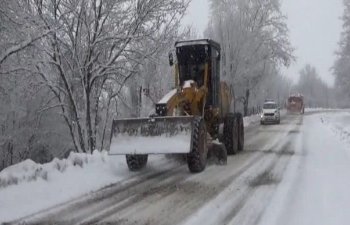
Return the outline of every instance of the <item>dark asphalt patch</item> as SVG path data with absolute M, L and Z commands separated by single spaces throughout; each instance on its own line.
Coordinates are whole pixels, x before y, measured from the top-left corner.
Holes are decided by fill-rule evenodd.
M 300 132 L 300 130 L 291 130 L 287 133 L 290 134 L 299 134 Z
M 259 186 L 273 185 L 278 183 L 281 181 L 277 179 L 277 178 L 273 176 L 270 171 L 264 171 L 264 172 L 260 174 L 256 177 L 253 180 L 249 181 L 249 186 L 253 188 L 255 188 Z

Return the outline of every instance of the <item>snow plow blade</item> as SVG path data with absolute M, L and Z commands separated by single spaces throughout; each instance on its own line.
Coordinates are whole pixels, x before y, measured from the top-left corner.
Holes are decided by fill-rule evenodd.
M 158 117 L 114 120 L 112 126 L 111 142 L 109 154 L 111 155 L 152 154 L 164 154 L 187 153 L 191 152 L 191 145 L 192 129 L 194 117 L 190 116 L 185 116 L 183 117 Z

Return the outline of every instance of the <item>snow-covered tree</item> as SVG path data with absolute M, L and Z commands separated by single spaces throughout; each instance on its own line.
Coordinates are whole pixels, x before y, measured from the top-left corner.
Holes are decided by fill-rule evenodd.
M 35 1 L 36 14 L 46 29 L 51 31 L 54 26 L 58 31 L 48 36 L 37 47 L 43 56 L 36 66 L 37 71 L 43 78 L 57 98 L 77 149 L 90 152 L 96 147 L 96 130 L 98 126 L 99 102 L 104 93 L 105 84 L 109 87 L 113 97 L 120 95 L 121 90 L 133 76 L 137 75 L 144 61 L 155 53 L 169 30 L 178 25 L 178 21 L 184 13 L 187 5 L 186 1 L 172 0 L 155 0 L 121 1 L 107 0 L 105 1 Z M 157 45 L 146 45 L 146 40 L 158 43 Z M 133 95 L 137 90 L 131 89 Z
M 28 22 L 29 17 L 27 1 L 15 1 L 5 0 L 0 2 L 0 55 L 1 59 L 0 66 L 0 169 L 24 159 L 30 158 L 36 161 L 42 162 L 50 159 L 52 155 L 59 156 L 65 151 L 71 148 L 71 144 L 65 126 L 62 126 L 63 122 L 56 110 L 47 111 L 46 109 L 53 97 L 37 76 L 33 76 L 28 72 L 29 68 L 28 63 L 37 53 L 33 47 L 33 44 L 49 33 L 45 31 L 40 32 L 39 24 L 34 23 L 29 27 Z
M 12 1 L 6 0 L 0 2 L 0 33 L 2 37 L 0 41 L 0 93 L 10 93 L 10 96 L 0 95 L 0 103 L 11 102 L 13 110 L 9 110 L 8 105 L 2 104 L 5 110 L 1 111 L 0 125 L 6 128 L 5 122 L 10 114 L 18 115 L 20 105 L 28 117 L 23 117 L 29 128 L 35 128 L 34 124 L 41 125 L 30 131 L 37 137 L 22 142 L 27 146 L 29 140 L 33 143 L 38 143 L 38 137 L 54 143 L 52 131 L 71 138 L 73 147 L 76 151 L 89 152 L 96 148 L 106 148 L 102 140 L 106 139 L 109 126 L 112 118 L 123 113 L 133 112 L 135 91 L 139 86 L 147 87 L 147 82 L 158 87 L 162 82 L 150 74 L 156 72 L 159 79 L 163 66 L 159 61 L 173 45 L 174 40 L 182 35 L 179 24 L 190 0 L 73 0 Z M 152 98 L 157 99 L 161 93 L 152 93 Z M 10 135 L 10 130 L 2 129 L 4 135 Z M 19 122 L 21 117 L 15 117 L 14 121 Z M 19 95 L 14 89 L 24 94 Z M 65 131 L 60 125 L 65 124 Z M 17 138 L 16 142 L 25 139 Z M 155 81 L 151 83 L 150 76 Z M 61 137 L 55 141 L 65 139 Z
M 350 0 L 343 0 L 344 7 L 344 11 L 342 19 L 343 21 L 343 30 L 341 34 L 341 39 L 338 45 L 339 45 L 337 53 L 337 58 L 333 66 L 333 70 L 335 77 L 335 86 L 339 95 L 339 99 L 342 103 L 341 104 L 345 106 L 349 106 L 350 94 L 350 62 L 349 64 L 350 58 Z
M 315 67 L 308 64 L 301 69 L 300 74 L 300 78 L 298 83 L 295 89 L 300 93 L 304 95 L 306 107 L 328 107 L 332 104 L 331 99 L 332 99 L 331 90 L 327 85 L 320 77 Z
M 271 67 L 277 68 L 281 65 L 288 66 L 290 62 L 293 58 L 292 54 L 293 50 L 289 41 L 287 26 L 285 22 L 285 17 L 281 12 L 279 0 L 227 0 L 223 1 L 215 0 L 211 0 L 212 13 L 207 32 L 210 37 L 220 42 L 222 47 L 222 66 L 223 78 L 235 86 L 235 94 L 243 100 L 245 114 L 247 112 L 250 94 L 253 90 L 257 88 L 270 71 Z

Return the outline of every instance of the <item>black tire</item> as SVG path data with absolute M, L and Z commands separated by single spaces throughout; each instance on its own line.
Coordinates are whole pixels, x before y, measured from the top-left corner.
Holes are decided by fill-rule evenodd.
M 138 171 L 142 169 L 146 166 L 148 159 L 148 155 L 126 155 L 126 160 L 128 167 L 130 171 Z
M 238 126 L 238 151 L 243 151 L 244 147 L 244 128 L 243 115 L 240 113 L 235 113 L 236 122 Z
M 223 141 L 225 145 L 227 152 L 228 155 L 233 155 L 237 153 L 238 151 L 238 127 L 237 120 L 235 116 L 235 114 L 230 113 L 226 115 L 224 123 L 224 128 Z
M 205 123 L 203 119 L 199 117 L 194 118 L 192 136 L 192 142 L 191 144 L 192 148 L 190 153 L 188 154 L 187 159 L 188 167 L 191 173 L 197 173 L 201 172 L 205 169 L 207 161 L 208 148 L 207 143 L 207 132 Z

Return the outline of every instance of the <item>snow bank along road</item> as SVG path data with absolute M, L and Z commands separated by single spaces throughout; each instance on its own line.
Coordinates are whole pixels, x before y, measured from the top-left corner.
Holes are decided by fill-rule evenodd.
M 336 111 L 326 113 L 310 113 L 303 116 L 297 115 L 287 115 L 283 117 L 280 125 L 260 126 L 254 123 L 246 129 L 246 137 L 245 150 L 234 156 L 230 156 L 226 166 L 221 166 L 211 163 L 204 172 L 197 174 L 189 174 L 186 164 L 170 163 L 164 158 L 164 165 L 160 164 L 156 167 L 148 168 L 143 172 L 81 198 L 72 201 L 17 220 L 12 223 L 57 224 L 192 224 L 334 224 L 348 224 L 350 220 L 350 156 L 346 149 L 347 143 L 342 141 L 332 125 Z M 343 112 L 342 118 L 350 119 L 350 114 Z

